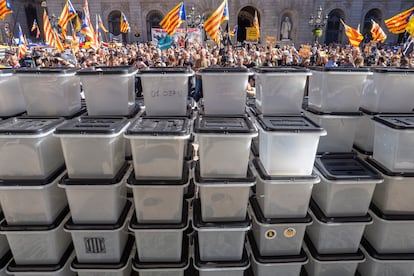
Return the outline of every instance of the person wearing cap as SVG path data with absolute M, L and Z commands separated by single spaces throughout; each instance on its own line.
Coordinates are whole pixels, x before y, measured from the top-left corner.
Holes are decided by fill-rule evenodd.
M 355 66 L 352 56 L 353 55 L 347 54 L 345 57 L 344 62 L 341 66 L 341 67 L 350 68 L 354 68 Z

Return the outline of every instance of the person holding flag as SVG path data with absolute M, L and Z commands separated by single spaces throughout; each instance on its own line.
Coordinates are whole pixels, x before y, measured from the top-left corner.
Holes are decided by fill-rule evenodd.
M 34 19 L 31 29 L 31 33 L 32 32 L 36 31 L 36 38 L 37 40 L 40 36 L 40 29 L 39 27 L 36 19 Z
M 229 20 L 229 13 L 227 0 L 224 0 L 221 4 L 211 15 L 204 23 L 203 26 L 205 30 L 209 35 L 212 40 L 216 41 L 220 36 L 219 37 L 220 32 L 219 30 L 221 25 L 224 21 Z

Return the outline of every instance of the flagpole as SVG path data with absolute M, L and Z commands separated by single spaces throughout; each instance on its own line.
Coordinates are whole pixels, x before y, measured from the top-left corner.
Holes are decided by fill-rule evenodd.
M 21 3 L 19 6 L 16 14 L 12 13 L 12 15 L 14 23 L 13 28 L 9 32 L 8 36 L 9 34 L 9 39 L 10 43 L 9 48 L 10 46 L 10 50 L 12 50 L 13 38 L 13 34 L 14 34 L 17 22 L 17 19 L 20 12 L 21 7 Z

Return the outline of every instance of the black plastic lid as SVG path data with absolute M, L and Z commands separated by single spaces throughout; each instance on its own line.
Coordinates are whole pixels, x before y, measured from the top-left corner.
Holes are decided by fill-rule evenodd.
M 271 256 L 261 256 L 256 242 L 253 235 L 252 231 L 249 231 L 248 236 L 249 243 L 255 260 L 260 263 L 265 264 L 271 264 L 292 263 L 301 263 L 305 262 L 309 259 L 303 249 L 301 249 L 300 254 L 296 255 Z
M 258 158 L 259 156 L 259 140 L 257 139 L 252 139 L 251 147 L 251 151 L 255 158 Z
M 132 261 L 133 268 L 136 270 L 155 269 L 184 269 L 187 265 L 188 267 L 189 257 L 189 239 L 187 236 L 183 236 L 182 252 L 181 256 L 181 260 L 178 262 L 140 262 L 139 259 L 138 254 L 136 254 Z
M 118 270 L 124 268 L 128 263 L 131 252 L 133 247 L 135 243 L 135 239 L 133 235 L 131 233 L 129 236 L 128 234 L 128 239 L 124 250 L 119 263 L 109 263 L 105 262 L 99 263 L 80 263 L 76 257 L 74 259 L 71 265 L 72 268 L 79 270 Z
M 255 158 L 251 161 L 254 166 L 260 178 L 264 180 L 270 181 L 274 180 L 279 181 L 289 181 L 293 182 L 304 181 L 315 181 L 319 177 L 315 175 L 303 176 L 272 176 L 268 175 L 262 163 L 259 158 Z
M 362 116 L 363 114 L 363 113 L 359 111 L 357 112 L 335 112 L 321 111 L 314 108 L 308 105 L 309 106 L 305 106 L 305 110 L 316 115 L 321 115 L 321 116 L 325 115 L 338 116 Z
M 115 224 L 74 224 L 71 217 L 66 223 L 65 222 L 64 229 L 76 231 L 79 230 L 83 231 L 86 230 L 96 231 L 95 230 L 99 231 L 100 230 L 104 231 L 109 230 L 115 230 L 120 229 L 123 225 L 126 219 L 132 204 L 129 200 L 127 200 L 124 208 L 118 220 Z
M 414 73 L 414 69 L 409 68 L 405 68 L 387 67 L 376 67 L 371 69 L 373 72 L 380 73 L 400 73 L 398 74 L 405 73 Z
M 0 186 L 40 186 L 50 184 L 66 170 L 66 166 L 62 166 L 50 174 L 47 178 L 43 179 L 0 179 Z
M 0 262 L 0 270 L 4 268 L 9 262 L 13 257 L 12 253 L 9 249 L 9 251 L 1 257 Z
M 64 118 L 54 117 L 37 117 L 21 116 L 23 117 L 10 118 L 6 120 L 0 122 L 0 135 L 37 135 L 45 133 L 53 129 L 63 122 L 64 122 Z
M 289 66 L 289 67 L 284 66 L 282 67 L 260 67 L 252 68 L 252 70 L 258 73 L 264 73 L 262 74 L 269 73 L 305 73 L 310 72 L 310 70 L 304 67 Z
M 371 151 L 366 151 L 361 148 L 355 144 L 353 146 L 353 152 L 358 153 L 360 153 L 366 155 L 371 155 L 374 153 Z
M 28 67 L 24 67 L 22 68 L 16 69 L 15 72 L 17 74 L 63 74 L 61 75 L 77 73 L 78 69 L 65 68 L 59 67 L 38 67 L 34 68 Z
M 372 217 L 368 214 L 361 216 L 338 217 L 327 217 L 319 207 L 315 201 L 311 198 L 310 203 L 310 209 L 316 218 L 323 223 L 328 223 L 326 224 L 333 223 L 368 223 L 372 221 Z
M 67 205 L 60 213 L 52 224 L 46 225 L 8 225 L 6 221 L 4 219 L 0 225 L 0 231 L 14 232 L 31 231 L 48 231 L 57 228 L 63 221 L 66 217 L 69 212 L 69 208 Z
M 229 229 L 234 228 L 242 228 L 249 227 L 250 225 L 250 220 L 248 216 L 247 215 L 244 221 L 221 222 L 206 222 L 202 221 L 201 214 L 201 206 L 200 199 L 195 198 L 193 201 L 193 222 L 195 227 L 198 228 L 225 228 Z
M 83 116 L 68 121 L 64 124 L 55 130 L 55 134 L 114 134 L 119 132 L 128 122 L 127 118 L 117 117 L 105 117 Z
M 299 218 L 265 218 L 265 217 L 258 203 L 257 198 L 256 196 L 250 196 L 249 201 L 250 205 L 258 222 L 262 223 L 263 224 L 283 224 L 290 223 L 288 224 L 299 223 L 308 223 L 312 222 L 312 218 L 308 213 L 304 218 L 297 217 Z
M 236 67 L 210 67 L 206 68 L 203 68 L 198 71 L 201 73 L 250 73 L 250 71 L 248 68 Z
M 14 273 L 29 273 L 40 272 L 49 273 L 61 270 L 66 264 L 72 254 L 74 247 L 72 243 L 71 243 L 69 247 L 68 247 L 59 261 L 59 263 L 54 265 L 42 265 L 44 264 L 36 265 L 31 264 L 29 265 L 17 265 L 13 259 L 9 265 L 8 264 L 7 270 Z
M 235 183 L 244 183 L 248 184 L 251 183 L 256 182 L 256 178 L 253 173 L 249 165 L 247 171 L 247 176 L 244 178 L 211 178 L 201 177 L 200 170 L 200 161 L 195 161 L 195 172 L 194 174 L 195 182 L 200 183 L 206 184 L 223 183 L 230 183 L 228 184 Z
M 250 110 L 252 114 L 256 117 L 257 117 L 263 113 L 259 110 L 258 109 L 256 105 L 253 105 L 249 107 Z
M 110 179 L 79 179 L 69 178 L 68 174 L 66 174 L 61 178 L 60 183 L 61 184 L 69 186 L 79 185 L 86 186 L 110 185 L 116 184 L 122 181 L 123 178 L 128 170 L 130 166 L 128 162 L 125 162 L 114 178 Z
M 293 132 L 297 133 L 304 132 L 320 132 L 324 129 L 314 123 L 310 120 L 303 116 L 290 116 L 286 115 L 284 116 L 274 116 L 268 117 L 258 116 L 256 119 L 257 121 L 264 130 L 267 131 L 278 132 L 276 131 L 285 132 Z
M 80 75 L 125 75 L 133 73 L 138 71 L 138 69 L 134 67 L 130 66 L 117 66 L 113 67 L 105 66 L 95 66 L 93 67 L 85 68 L 78 71 L 77 74 Z
M 363 237 L 361 241 L 361 244 L 370 256 L 374 258 L 379 260 L 390 261 L 394 260 L 397 261 L 407 260 L 408 261 L 413 261 L 414 259 L 414 254 L 412 253 L 395 253 L 389 254 L 391 253 L 386 254 L 382 254 L 378 253 L 370 243 Z
M 365 259 L 364 255 L 360 249 L 358 249 L 357 253 L 335 254 L 319 254 L 316 249 L 314 245 L 308 235 L 305 232 L 304 240 L 309 251 L 313 258 L 319 261 L 325 262 L 346 261 L 361 261 Z
M 243 248 L 242 259 L 239 261 L 202 261 L 200 257 L 198 236 L 196 233 L 194 236 L 194 263 L 196 267 L 204 269 L 213 268 L 228 268 L 247 267 L 249 264 L 249 259 L 245 245 Z
M 127 183 L 131 185 L 142 186 L 146 186 L 150 185 L 155 186 L 166 186 L 164 185 L 173 186 L 178 186 L 187 184 L 189 181 L 189 164 L 186 162 L 184 162 L 183 167 L 182 177 L 181 179 L 173 180 L 154 178 L 155 179 L 136 179 L 134 171 L 134 169 L 131 173 L 127 180 Z
M 370 206 L 370 210 L 378 217 L 384 220 L 393 221 L 414 221 L 414 215 L 398 214 L 384 214 L 375 204 L 371 202 Z
M 309 276 L 307 272 L 303 266 L 301 272 L 300 276 Z M 354 276 L 361 276 L 359 272 L 357 270 Z M 250 275 L 248 276 L 252 276 L 254 275 Z
M 406 114 L 402 115 L 378 115 L 371 118 L 375 121 L 394 129 L 402 130 L 409 129 L 414 129 L 414 114 L 408 115 L 410 114 Z
M 392 177 L 414 177 L 414 172 L 393 172 L 389 170 L 384 166 L 377 161 L 371 157 L 367 157 L 366 160 L 370 165 L 385 175 Z
M 68 115 L 60 116 L 58 117 L 64 118 L 66 120 L 70 120 L 72 119 L 83 115 L 86 114 L 87 111 L 86 106 L 81 106 L 79 110 L 73 112 L 73 113 Z M 20 115 L 24 118 L 25 117 L 29 117 L 34 119 L 38 118 L 41 119 L 46 117 L 42 116 L 30 116 L 25 113 L 24 113 Z
M 203 116 L 198 116 L 194 122 L 194 133 L 202 133 L 225 134 L 236 134 L 251 133 L 255 133 L 256 131 L 251 120 L 247 116 L 233 117 L 225 117 Z
M 188 119 L 183 117 L 183 118 L 149 117 L 140 117 L 131 124 L 128 128 L 126 132 L 127 135 L 140 135 L 163 136 L 184 136 L 189 134 L 190 125 Z
M 130 228 L 134 230 L 138 230 L 165 229 L 178 229 L 176 230 L 187 228 L 188 220 L 188 204 L 186 200 L 184 200 L 183 203 L 182 213 L 182 217 L 181 222 L 177 223 L 138 223 L 136 215 L 136 213 L 133 214 L 130 223 Z
M 308 68 L 315 71 L 338 72 L 370 72 L 370 68 L 368 67 L 359 68 L 351 67 L 334 67 L 316 66 L 312 66 Z
M 178 74 L 191 73 L 192 71 L 187 67 L 148 67 L 144 69 L 141 69 L 138 74 Z
M 376 180 L 383 180 L 380 174 L 361 159 L 355 155 L 345 154 L 339 154 L 331 153 L 329 154 L 325 154 L 316 158 L 315 162 L 315 166 L 323 176 L 325 178 L 329 180 L 336 181 L 353 181 Z
M 13 115 L 7 116 L 0 116 L 0 120 L 4 120 L 14 117 L 24 116 L 26 113 L 27 112 L 20 112 L 18 113 Z

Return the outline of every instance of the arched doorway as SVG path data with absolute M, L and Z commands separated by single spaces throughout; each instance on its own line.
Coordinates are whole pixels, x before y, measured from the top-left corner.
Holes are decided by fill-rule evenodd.
M 152 28 L 163 28 L 158 24 L 162 21 L 163 17 L 162 13 L 156 10 L 153 10 L 148 13 L 146 18 L 147 34 L 147 40 L 151 40 L 152 39 L 151 32 Z
M 122 34 L 122 41 L 126 43 L 128 42 L 127 39 L 127 34 L 125 33 L 121 33 L 120 28 L 120 24 L 121 12 L 118 10 L 114 10 L 116 11 L 112 11 L 108 16 L 108 29 L 110 33 L 114 36 L 120 36 L 118 35 Z
M 371 32 L 372 23 L 371 20 L 373 20 L 380 24 L 380 23 L 382 20 L 382 14 L 380 10 L 378 9 L 370 9 L 372 10 L 368 11 L 366 15 L 365 14 L 363 30 L 362 34 L 364 35 L 364 41 L 367 42 L 371 40 L 372 39 Z
M 237 41 L 244 41 L 246 38 L 246 28 L 251 27 L 253 26 L 253 22 L 256 10 L 259 23 L 259 27 L 260 25 L 260 15 L 256 8 L 255 8 L 251 6 L 247 6 L 243 8 L 239 11 L 237 23 L 238 26 Z
M 340 21 L 341 18 L 344 18 L 344 13 L 343 11 L 339 9 L 335 9 L 330 12 L 328 16 L 328 21 L 326 31 L 326 37 L 325 42 L 326 44 L 333 43 L 341 43 L 342 39 L 341 38 L 342 25 Z

